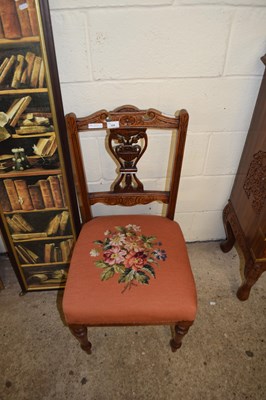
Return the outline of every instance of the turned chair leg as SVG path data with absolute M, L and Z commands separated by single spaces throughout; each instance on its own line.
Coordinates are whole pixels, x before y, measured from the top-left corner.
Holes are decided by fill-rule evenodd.
M 190 327 L 193 323 L 194 322 L 186 321 L 181 321 L 183 322 L 178 322 L 174 327 L 174 335 L 170 342 L 170 344 L 172 352 L 176 352 L 176 350 L 180 348 L 182 344 L 182 340 L 183 338 L 187 333 Z
M 74 336 L 80 343 L 80 347 L 88 354 L 91 354 L 91 349 L 92 345 L 91 344 L 88 340 L 87 335 L 87 327 L 83 325 L 69 325 L 69 328 L 71 332 Z

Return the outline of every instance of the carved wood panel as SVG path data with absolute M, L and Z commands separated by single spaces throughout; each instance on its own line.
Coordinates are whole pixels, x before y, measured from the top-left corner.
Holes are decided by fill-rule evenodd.
M 252 200 L 252 206 L 255 212 L 258 214 L 260 213 L 265 203 L 266 199 L 266 152 L 260 151 L 253 155 L 253 159 L 250 165 L 243 187 L 248 198 Z

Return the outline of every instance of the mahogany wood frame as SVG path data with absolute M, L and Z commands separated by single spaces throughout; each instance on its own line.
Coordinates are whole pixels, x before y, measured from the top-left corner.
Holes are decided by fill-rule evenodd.
M 67 127 L 68 137 L 71 157 L 73 162 L 73 171 L 83 224 L 93 218 L 90 207 L 92 205 L 99 202 L 109 205 L 121 205 L 130 207 L 139 204 L 147 204 L 153 201 L 158 201 L 167 205 L 166 217 L 173 221 L 179 185 L 189 116 L 186 110 L 182 110 L 176 113 L 174 117 L 167 116 L 154 109 L 140 110 L 134 106 L 129 105 L 125 105 L 117 108 L 113 111 L 101 110 L 89 116 L 78 119 L 74 113 L 67 114 L 65 118 Z M 123 188 L 119 187 L 115 190 L 111 190 L 107 192 L 100 192 L 88 193 L 85 172 L 83 166 L 79 135 L 90 130 L 89 126 L 93 127 L 97 124 L 99 130 L 108 130 L 107 123 L 115 120 L 119 125 L 119 129 L 109 129 L 109 135 L 114 132 L 118 132 L 124 137 L 134 137 L 134 133 L 141 132 L 141 139 L 146 133 L 146 128 L 165 129 L 176 131 L 176 137 L 173 155 L 170 188 L 166 191 L 145 191 L 139 179 L 135 188 L 130 184 Z M 173 324 L 173 321 L 169 321 L 168 325 L 173 325 L 173 336 L 170 342 L 171 350 L 174 352 L 181 347 L 183 338 L 187 333 L 194 321 L 180 321 Z M 92 346 L 87 337 L 87 325 L 69 325 L 70 331 L 79 342 L 81 347 L 86 353 L 91 354 L 91 348 Z M 136 163 L 133 162 L 133 166 L 126 168 L 121 168 L 122 172 L 128 172 L 133 173 L 137 172 Z M 133 145 L 130 145 L 127 154 L 126 160 L 132 160 L 133 156 Z M 109 149 L 119 163 L 119 160 L 115 150 Z M 138 153 L 142 155 L 147 147 L 145 143 L 144 150 Z M 136 157 L 137 161 L 141 157 Z
M 83 223 L 92 219 L 90 206 L 96 203 L 101 202 L 108 205 L 116 205 L 131 206 L 139 204 L 147 204 L 153 201 L 159 201 L 167 204 L 167 208 L 166 217 L 173 221 L 179 185 L 189 116 L 186 110 L 182 110 L 174 117 L 169 117 L 154 109 L 144 110 L 140 110 L 134 106 L 126 105 L 109 112 L 105 109 L 83 118 L 77 118 L 75 114 L 71 113 L 66 115 L 66 121 L 70 150 L 73 162 L 74 173 L 81 213 Z M 112 192 L 114 191 L 88 193 L 80 146 L 79 134 L 89 130 L 89 124 L 102 124 L 101 130 L 106 130 L 108 121 L 119 121 L 121 133 L 126 135 L 128 130 L 137 132 L 141 129 L 153 128 L 156 129 L 171 129 L 177 132 L 174 151 L 170 186 L 169 191 L 160 191 L 142 190 L 140 189 L 135 192 Z

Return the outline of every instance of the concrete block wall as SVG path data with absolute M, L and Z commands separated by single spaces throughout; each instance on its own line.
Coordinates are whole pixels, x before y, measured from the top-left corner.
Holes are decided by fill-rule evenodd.
M 266 51 L 266 0 L 50 0 L 51 15 L 65 112 L 75 111 L 80 117 L 102 108 L 112 109 L 123 104 L 134 104 L 141 108 L 153 107 L 172 114 L 179 108 L 186 108 L 191 115 L 180 190 L 175 217 L 180 222 L 187 241 L 220 239 L 224 237 L 221 215 L 230 193 L 248 129 L 264 69 L 260 58 Z M 91 190 L 107 189 L 114 176 L 112 160 L 99 150 L 103 137 L 97 139 L 96 135 L 86 135 L 82 143 L 83 150 L 89 153 L 90 159 L 85 165 L 91 176 L 88 183 Z M 155 133 L 152 139 L 152 151 L 146 155 L 146 160 L 150 162 L 142 176 L 147 187 L 155 183 L 157 187 L 162 187 L 163 172 L 160 153 L 155 151 L 155 143 L 161 149 L 170 145 L 170 137 L 164 143 L 160 134 Z M 145 208 L 145 212 L 161 212 L 160 207 L 152 205 Z M 106 213 L 100 204 L 94 211 L 98 214 Z M 151 158 L 157 156 L 158 163 Z M 123 208 L 113 212 L 124 212 Z M 134 212 L 140 212 L 139 206 Z
M 123 104 L 133 104 L 141 108 L 154 107 L 170 114 L 181 108 L 186 108 L 190 114 L 190 119 L 181 184 L 175 217 L 182 227 L 187 241 L 222 239 L 224 235 L 221 215 L 230 193 L 248 129 L 264 69 L 260 58 L 266 52 L 266 0 L 49 0 L 64 107 L 65 112 L 75 111 L 78 116 L 84 116 L 101 108 L 112 109 Z M 114 177 L 114 164 L 100 149 L 103 138 L 97 139 L 95 134 L 83 139 L 83 150 L 90 152 L 86 167 L 92 177 L 88 184 L 92 190 L 106 190 Z M 152 149 L 146 155 L 146 161 L 151 160 L 141 176 L 147 187 L 163 188 L 163 179 L 167 164 L 162 162 L 161 154 L 155 151 L 155 144 L 159 142 L 159 149 L 170 145 L 170 138 L 163 142 L 160 134 L 155 133 L 151 143 Z M 136 207 L 133 212 L 161 212 L 161 208 L 153 204 L 144 208 Z M 99 204 L 94 211 L 98 214 L 106 213 L 106 209 Z M 120 213 L 128 210 L 119 208 L 111 212 Z M 0 238 L 0 252 L 5 250 Z

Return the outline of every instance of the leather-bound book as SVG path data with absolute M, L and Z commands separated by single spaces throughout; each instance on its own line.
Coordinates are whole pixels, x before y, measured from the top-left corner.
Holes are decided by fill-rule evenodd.
M 11 179 L 4 179 L 4 183 L 9 200 L 13 211 L 22 209 L 18 194 L 13 180 Z
M 42 58 L 40 69 L 39 76 L 38 86 L 39 88 L 43 88 L 45 85 L 45 71 L 44 62 Z
M 4 33 L 2 24 L 1 17 L 0 18 L 0 39 L 4 38 Z
M 33 35 L 31 27 L 28 9 L 28 5 L 26 1 L 24 0 L 15 0 L 16 7 L 21 29 L 22 36 L 25 37 L 29 37 Z
M 63 203 L 63 207 L 66 207 L 67 205 L 67 201 L 66 194 L 64 186 L 63 178 L 62 175 L 58 175 L 59 183 L 60 181 L 60 186 L 62 197 Z M 51 153 L 50 154 L 51 156 Z
M 6 63 L 6 58 L 1 65 L 2 69 L 1 67 L 0 81 L 0 84 L 6 83 L 5 82 L 10 75 L 16 60 L 16 58 L 13 54 L 10 58 L 9 57 L 7 62 Z M 4 62 L 4 66 L 3 64 Z
M 20 201 L 22 209 L 27 211 L 35 209 L 33 207 L 33 206 L 29 191 L 28 189 L 27 182 L 24 180 L 16 179 L 14 182 Z
M 34 62 L 36 56 L 35 54 L 31 52 L 27 52 L 25 57 L 26 67 L 23 72 L 21 78 L 21 84 L 23 84 L 28 85 L 30 82 L 30 80 L 33 68 Z
M 55 243 L 46 243 L 44 247 L 44 263 L 48 263 L 52 261 L 53 259 L 53 250 L 55 246 Z
M 4 33 L 4 37 L 7 39 L 17 39 L 21 37 L 22 36 L 21 31 L 20 24 L 17 13 L 16 9 L 16 5 L 14 0 L 0 0 L 0 13 L 2 25 Z
M 54 176 L 52 175 L 47 178 L 48 182 L 49 181 L 53 199 L 55 207 L 57 208 L 61 208 L 64 206 L 62 196 L 59 179 L 58 176 Z
M 30 96 L 25 96 L 25 97 L 18 99 L 17 99 L 13 102 L 9 108 L 6 113 L 10 121 L 9 120 L 9 125 L 13 127 L 16 125 L 22 113 L 25 111 L 32 99 Z
M 5 188 L 4 184 L 2 180 L 0 180 L 0 191 L 1 205 L 4 212 L 8 212 L 13 210 L 12 209 L 10 201 Z
M 13 78 L 11 83 L 11 87 L 16 89 L 20 87 L 21 79 L 25 63 L 25 59 L 23 55 L 18 54 L 17 57 L 17 61 L 14 72 Z
M 43 201 L 46 208 L 54 208 L 55 206 L 52 193 L 50 186 L 49 181 L 44 179 L 42 179 L 37 182 L 41 190 Z
M 37 88 L 39 83 L 39 75 L 41 66 L 42 58 L 37 56 L 36 56 L 34 60 L 34 62 L 31 76 L 30 81 L 30 87 L 33 88 Z
M 69 212 L 67 211 L 63 211 L 61 215 L 61 218 L 59 226 L 59 231 L 60 235 L 64 235 L 65 234 L 69 219 Z
M 12 219 L 21 227 L 21 231 L 24 232 L 34 232 L 34 229 L 32 225 L 25 220 L 25 218 L 23 218 L 21 214 L 17 213 L 13 215 Z
M 22 231 L 21 227 L 14 220 L 8 216 L 6 218 L 7 225 L 8 223 L 9 228 L 11 228 L 11 232 L 16 233 L 21 233 Z
M 34 209 L 44 209 L 45 207 L 41 191 L 40 187 L 37 185 L 28 185 L 28 188 L 32 202 Z
M 35 4 L 35 0 L 27 0 L 28 6 L 28 10 L 31 27 L 32 32 L 34 36 L 38 36 L 39 34 L 39 29 L 37 13 Z

